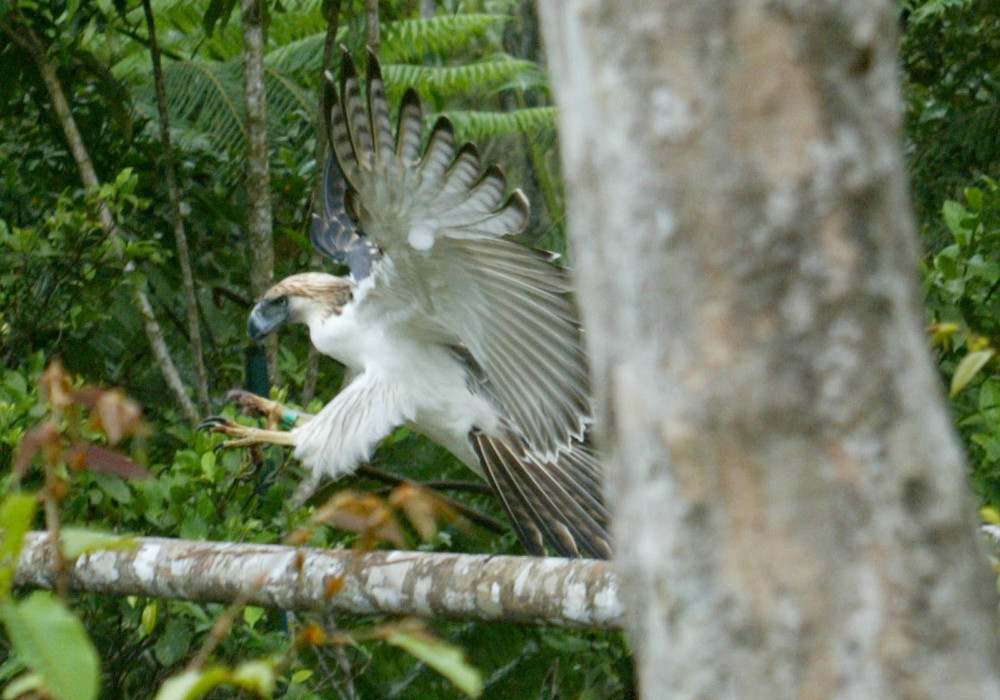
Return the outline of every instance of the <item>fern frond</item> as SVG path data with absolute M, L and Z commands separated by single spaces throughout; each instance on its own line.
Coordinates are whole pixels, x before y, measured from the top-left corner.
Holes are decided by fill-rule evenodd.
M 265 65 L 265 86 L 268 98 L 269 122 L 273 113 L 276 121 L 281 120 L 292 111 L 300 110 L 307 114 L 315 114 L 317 107 L 317 100 L 309 91 L 303 88 L 288 76 L 273 67 Z
M 383 72 L 390 101 L 398 101 L 407 87 L 413 87 L 422 95 L 443 98 L 472 94 L 484 96 L 509 87 L 524 85 L 534 87 L 544 84 L 544 76 L 536 62 L 501 56 L 459 66 L 433 67 L 410 64 L 397 64 L 383 65 Z
M 446 116 L 452 121 L 461 140 L 480 142 L 506 134 L 536 134 L 544 132 L 554 132 L 556 125 L 556 107 L 537 107 L 521 109 L 511 112 L 457 111 L 444 111 L 441 116 Z
M 425 53 L 449 54 L 463 48 L 490 29 L 500 30 L 511 17 L 500 14 L 458 14 L 451 15 L 402 20 L 387 24 L 384 28 L 380 53 L 383 63 L 398 63 L 421 60 Z
M 240 164 L 245 153 L 245 111 L 242 81 L 242 67 L 239 59 L 223 62 L 197 61 L 170 61 L 164 63 L 164 81 L 171 123 L 177 133 L 178 145 L 201 149 L 208 148 L 218 154 L 229 154 L 228 162 L 233 166 Z M 270 66 L 265 66 L 265 85 L 268 96 L 268 127 L 274 140 L 288 128 L 284 124 L 294 115 L 315 113 L 315 98 L 286 75 Z M 158 119 L 152 85 L 144 85 L 134 91 L 136 109 L 154 122 Z M 222 174 L 228 179 L 235 177 L 239 170 L 232 169 Z
M 325 31 L 292 41 L 269 52 L 265 57 L 265 63 L 270 66 L 304 84 L 316 84 L 319 80 L 325 41 Z M 347 37 L 347 27 L 340 27 L 337 34 L 337 42 L 342 43 Z

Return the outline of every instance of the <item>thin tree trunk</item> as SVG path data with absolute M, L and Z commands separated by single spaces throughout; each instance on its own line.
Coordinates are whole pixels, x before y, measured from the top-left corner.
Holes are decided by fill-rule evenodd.
M 247 115 L 248 148 L 247 167 L 247 194 L 249 203 L 248 222 L 248 237 L 251 254 L 250 282 L 254 298 L 259 299 L 274 283 L 273 215 L 270 194 L 269 147 L 267 135 L 267 103 L 264 76 L 264 47 L 266 43 L 267 10 L 263 0 L 241 0 L 241 17 L 243 37 L 244 91 Z M 277 334 L 272 334 L 265 342 L 271 380 L 276 383 L 280 382 L 277 354 Z
M 163 151 L 167 190 L 170 202 L 178 260 L 186 302 L 187 325 L 192 356 L 197 382 L 196 386 L 200 409 L 206 416 L 210 410 L 207 375 L 204 359 L 200 328 L 198 305 L 182 211 L 176 171 L 177 169 L 172 147 L 166 97 L 162 71 L 160 50 L 156 39 L 155 22 L 150 0 L 142 0 L 148 31 L 149 48 L 157 100 L 161 141 Z
M 379 0 L 366 0 L 366 44 L 377 56 L 380 43 L 379 4 Z
M 231 602 L 245 595 L 246 603 L 298 610 L 335 610 L 356 614 L 387 614 L 615 629 L 621 627 L 622 611 L 618 601 L 616 576 L 607 562 L 594 560 L 395 551 L 355 552 L 272 545 L 194 541 L 142 537 L 129 539 L 130 546 L 90 552 L 67 564 L 66 575 L 73 590 L 210 602 Z M 50 587 L 54 576 L 53 556 L 47 533 L 36 532 L 27 534 L 15 578 L 16 585 Z
M 23 22 L 12 25 L 4 22 L 3 27 L 8 36 L 26 51 L 35 63 L 45 83 L 52 104 L 78 168 L 83 185 L 93 191 L 97 191 L 101 185 L 69 106 L 56 72 L 55 66 L 47 60 L 45 49 L 31 28 Z M 198 423 L 199 413 L 189 397 L 174 363 L 147 295 L 138 285 L 131 285 L 131 291 L 137 308 L 142 316 L 144 328 L 153 353 L 167 386 L 174 394 L 189 421 Z M 98 216 L 103 230 L 110 238 L 121 241 L 122 233 L 107 203 L 99 199 L 97 203 Z M 124 248 L 123 242 L 117 249 Z
M 916 247 L 900 147 L 895 11 L 888 3 L 785 3 L 688 0 L 625 4 L 606 0 L 539 0 L 542 24 L 560 114 L 561 144 L 569 195 L 569 216 L 609 480 L 627 625 L 638 656 L 641 693 L 648 698 L 999 698 L 996 594 L 976 530 L 962 459 L 923 334 Z
M 321 80 L 318 96 L 317 136 L 314 154 L 317 170 L 317 176 L 312 195 L 312 208 L 322 207 L 323 198 L 323 179 L 322 175 L 327 152 L 328 140 L 325 130 L 326 119 L 324 113 L 324 86 Z M 338 32 L 341 0 L 328 0 L 323 6 L 327 26 L 322 63 L 323 74 L 332 67 L 337 46 L 336 37 Z M 310 344 L 301 398 L 301 404 L 306 408 L 315 395 L 318 376 L 320 354 L 314 345 Z M 319 268 L 322 258 L 315 250 L 310 257 L 310 264 L 313 269 Z M 307 228 L 311 224 L 311 220 L 307 220 Z

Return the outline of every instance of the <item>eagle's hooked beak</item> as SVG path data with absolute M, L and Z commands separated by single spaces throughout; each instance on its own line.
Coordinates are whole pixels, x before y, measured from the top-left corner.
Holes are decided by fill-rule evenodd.
M 276 298 L 262 300 L 252 309 L 248 321 L 248 334 L 252 340 L 259 341 L 289 321 L 290 315 L 288 300 L 287 296 L 281 296 Z

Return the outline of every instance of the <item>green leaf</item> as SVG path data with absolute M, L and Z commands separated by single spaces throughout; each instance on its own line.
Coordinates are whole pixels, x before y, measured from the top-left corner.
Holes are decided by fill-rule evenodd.
M 36 673 L 25 673 L 12 681 L 4 687 L 3 693 L 0 697 L 3 700 L 14 700 L 31 692 L 41 689 L 43 685 L 42 679 Z
M 942 208 L 942 215 L 946 226 L 952 234 L 959 245 L 963 248 L 968 243 L 969 231 L 965 224 L 965 220 L 970 213 L 959 202 L 952 200 L 946 200 Z
M 313 671 L 310 669 L 299 669 L 292 674 L 290 681 L 292 683 L 302 683 L 307 680 L 313 676 Z
M 981 212 L 983 207 L 984 195 L 983 191 L 979 188 L 975 187 L 970 187 L 964 189 L 964 194 L 971 209 L 975 212 Z
M 244 663 L 232 670 L 227 667 L 218 666 L 196 671 L 186 671 L 166 681 L 157 694 L 155 700 L 197 700 L 218 686 L 227 683 L 249 690 L 262 697 L 271 697 L 274 693 L 276 682 L 273 666 L 269 662 L 258 660 Z
M 273 695 L 276 683 L 275 671 L 272 664 L 263 660 L 253 660 L 241 664 L 233 670 L 230 679 L 231 683 L 240 687 L 254 692 L 263 697 L 269 697 Z
M 217 23 L 225 27 L 232 12 L 237 3 L 235 0 L 211 0 L 208 7 L 205 12 L 203 23 L 204 28 L 207 35 L 211 37 Z
M 41 679 L 50 694 L 59 700 L 92 700 L 98 692 L 99 663 L 96 651 L 81 622 L 60 600 L 47 592 L 37 591 L 24 600 L 16 603 L 7 601 L 0 608 L 0 612 L 12 645 L 25 662 Z
M 184 520 L 181 524 L 180 531 L 181 538 L 191 540 L 202 540 L 207 538 L 209 530 L 207 525 L 203 519 L 195 515 L 191 515 Z
M 154 700 L 196 700 L 226 680 L 229 674 L 226 669 L 218 667 L 192 671 L 186 671 L 165 681 L 156 696 Z
M 950 395 L 952 398 L 963 389 L 979 372 L 983 367 L 995 354 L 995 350 L 991 349 L 986 349 L 968 353 L 959 363 L 951 380 Z
M 144 606 L 141 615 L 141 630 L 144 636 L 150 635 L 155 629 L 157 621 L 159 605 L 158 601 L 153 601 Z
M 205 452 L 201 458 L 201 468 L 203 473 L 210 481 L 214 481 L 216 470 L 216 456 L 215 452 Z
M 77 527 L 64 527 L 60 532 L 60 537 L 65 557 L 74 558 L 83 554 L 102 549 L 115 550 L 131 549 L 137 547 L 137 542 L 134 538 Z
M 477 697 L 483 692 L 483 679 L 481 673 L 467 661 L 462 650 L 448 643 L 424 633 L 416 633 L 397 631 L 385 638 L 388 643 L 404 650 L 441 674 L 460 690 L 470 696 Z
M 129 505 L 134 499 L 134 495 L 127 483 L 117 476 L 111 476 L 95 473 L 94 476 L 95 481 L 101 489 L 119 503 L 123 505 Z
M 37 503 L 36 496 L 29 494 L 16 492 L 8 494 L 0 505 L 0 601 L 5 600 L 9 595 L 24 537 L 31 527 Z
M 985 381 L 980 388 L 978 410 L 983 411 L 1000 408 L 1000 382 L 991 377 Z
M 247 606 L 243 611 L 243 619 L 249 627 L 253 628 L 263 615 L 264 611 L 262 607 L 256 606 Z
M 193 635 L 189 624 L 175 617 L 168 620 L 164 630 L 154 646 L 154 654 L 158 662 L 165 666 L 173 665 L 188 653 Z

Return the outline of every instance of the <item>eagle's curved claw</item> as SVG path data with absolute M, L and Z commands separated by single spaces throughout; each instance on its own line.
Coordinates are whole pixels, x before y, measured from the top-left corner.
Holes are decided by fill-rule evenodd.
M 223 416 L 215 415 L 203 420 L 198 426 L 198 430 L 207 430 L 214 433 L 219 433 L 235 439 L 223 442 L 216 446 L 216 449 L 228 449 L 236 447 L 259 444 L 257 440 L 251 438 L 252 428 L 237 423 Z
M 215 430 L 218 426 L 220 426 L 231 424 L 235 425 L 235 423 L 226 417 L 219 415 L 213 415 L 204 419 L 196 428 L 197 431 L 205 430 L 209 430 L 213 432 L 219 432 Z

